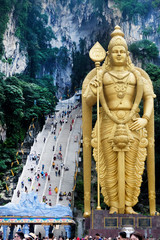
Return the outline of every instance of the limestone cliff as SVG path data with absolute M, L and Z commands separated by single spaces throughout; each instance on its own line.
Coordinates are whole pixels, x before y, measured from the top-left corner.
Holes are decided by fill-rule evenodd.
M 62 68 L 57 62 L 50 66 L 53 70 L 53 75 L 56 83 L 59 87 L 62 94 L 66 86 L 70 87 L 70 76 L 72 72 L 72 50 L 78 47 L 80 39 L 86 39 L 86 47 L 87 51 L 97 40 L 101 41 L 102 40 L 108 42 L 109 36 L 115 25 L 120 25 L 125 35 L 126 40 L 129 44 L 135 41 L 143 39 L 143 31 L 150 26 L 152 29 L 151 33 L 146 37 L 151 41 L 155 42 L 160 50 L 160 44 L 159 35 L 156 31 L 160 24 L 159 15 L 159 10 L 153 11 L 153 10 L 144 18 L 139 15 L 135 16 L 134 21 L 124 20 L 120 11 L 116 8 L 113 0 L 108 0 L 101 1 L 102 5 L 99 7 L 95 7 L 92 0 L 75 1 L 73 0 L 42 0 L 43 11 L 48 15 L 49 21 L 48 25 L 50 25 L 57 39 L 53 39 L 51 43 L 53 47 L 66 47 L 68 50 L 68 64 Z M 14 36 L 15 28 L 13 16 L 11 13 L 9 23 L 5 33 L 3 42 L 5 49 L 4 57 L 0 63 L 0 70 L 9 76 L 18 73 L 23 72 L 27 65 L 27 53 L 20 51 L 19 44 L 19 40 Z M 47 70 L 43 68 L 43 74 L 47 74 Z M 11 58 L 11 61 L 7 60 Z
M 4 54 L 1 61 L 0 62 L 0 71 L 4 73 L 7 77 L 10 76 L 14 75 L 14 74 L 23 72 L 25 69 L 27 65 L 27 53 L 23 51 L 20 51 L 20 43 L 19 39 L 15 36 L 15 32 L 16 28 L 15 23 L 13 16 L 13 11 L 12 11 L 9 17 L 9 21 L 7 25 L 7 28 L 4 34 L 3 39 L 4 50 Z

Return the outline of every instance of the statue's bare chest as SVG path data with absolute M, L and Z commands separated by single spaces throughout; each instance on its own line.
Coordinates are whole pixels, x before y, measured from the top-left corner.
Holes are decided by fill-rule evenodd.
M 132 91 L 132 94 L 135 90 L 136 84 L 136 80 L 133 74 L 129 72 L 122 72 L 116 73 L 118 72 L 111 72 L 113 71 L 109 72 L 104 75 L 103 84 L 106 93 L 113 95 L 111 94 L 116 94 L 118 98 L 122 98 L 127 94 L 131 94 Z

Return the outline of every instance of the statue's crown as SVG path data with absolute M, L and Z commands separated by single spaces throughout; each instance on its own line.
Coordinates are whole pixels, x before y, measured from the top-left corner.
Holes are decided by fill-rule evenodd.
M 118 36 L 120 36 L 124 37 L 124 33 L 121 31 L 120 26 L 116 25 L 115 28 L 115 30 L 111 33 L 111 37 Z
M 127 51 L 128 49 L 127 44 L 124 38 L 124 34 L 120 28 L 121 27 L 117 25 L 114 30 L 111 34 L 111 38 L 110 42 L 108 46 L 109 52 L 111 48 L 112 50 L 112 47 L 119 45 L 121 45 L 125 47 Z

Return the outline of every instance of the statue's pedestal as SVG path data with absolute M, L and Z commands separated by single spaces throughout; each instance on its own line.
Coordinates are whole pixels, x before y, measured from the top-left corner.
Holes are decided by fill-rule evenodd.
M 116 238 L 118 236 L 119 232 L 125 229 L 128 234 L 128 236 L 133 227 L 133 229 L 142 233 L 145 237 L 145 238 L 150 237 L 157 239 L 159 239 L 160 235 L 160 216 L 146 216 L 139 214 L 112 214 L 112 215 L 106 210 L 92 210 L 92 213 L 90 217 L 85 219 L 85 227 L 87 231 L 88 229 L 88 235 L 94 237 L 96 233 L 100 233 L 100 236 Z

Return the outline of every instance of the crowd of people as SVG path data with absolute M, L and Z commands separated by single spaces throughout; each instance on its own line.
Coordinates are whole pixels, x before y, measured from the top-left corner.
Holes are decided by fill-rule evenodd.
M 98 234 L 97 232 L 96 234 L 93 238 L 93 236 L 86 235 L 84 238 L 84 240 L 146 240 L 144 239 L 148 240 L 151 239 L 149 240 L 153 239 L 152 240 L 155 238 L 145 238 L 145 236 L 139 232 L 137 231 L 135 231 L 129 234 L 123 231 L 119 232 L 118 236 L 113 237 L 115 238 L 109 237 L 100 236 L 99 232 Z M 79 240 L 81 239 L 77 239 L 75 240 Z
M 42 237 L 42 235 L 39 231 L 39 234 L 37 235 L 34 233 L 30 232 L 29 234 L 25 234 L 21 231 L 17 231 L 14 236 L 14 239 L 17 240 L 39 240 L 43 239 L 44 240 L 46 239 L 51 240 L 144 240 L 155 239 L 153 238 L 145 238 L 141 233 L 137 231 L 133 232 L 128 236 L 127 236 L 126 232 L 120 232 L 117 237 L 116 235 L 115 238 L 108 237 L 101 237 L 99 233 L 96 233 L 95 236 L 91 236 L 87 235 L 86 236 L 81 238 L 81 239 L 78 237 L 68 238 L 63 236 L 55 237 L 53 232 L 49 232 L 48 236 L 46 237 Z M 3 239 L 2 233 L 1 232 L 0 239 Z
M 29 173 L 27 179 L 23 179 L 21 182 L 21 186 L 17 191 L 17 197 L 19 198 L 21 194 L 21 192 L 25 192 L 27 193 L 30 189 L 31 185 L 32 186 L 32 190 L 39 192 L 42 187 L 43 186 L 45 181 L 48 181 L 49 186 L 48 187 L 48 195 L 46 191 L 46 196 L 43 196 L 43 202 L 44 202 L 49 205 L 52 206 L 52 202 L 50 197 L 54 194 L 57 194 L 59 190 L 57 186 L 53 186 L 53 184 L 51 180 L 51 176 L 47 169 L 49 169 L 45 166 L 45 162 L 40 161 L 41 157 L 41 154 L 37 154 L 35 150 L 29 154 L 29 165 L 28 169 Z M 72 110 L 76 109 L 79 106 L 69 106 L 69 104 L 66 111 L 61 111 L 57 114 L 47 116 L 50 118 L 51 136 L 53 133 L 53 139 L 56 141 L 62 129 L 62 127 L 64 123 L 68 123 L 69 125 L 69 130 L 70 132 L 74 123 L 74 119 L 72 115 Z M 59 177 L 61 176 L 63 168 L 64 170 L 65 171 L 69 171 L 69 167 L 64 164 L 63 147 L 61 143 L 60 142 L 56 149 L 55 148 L 56 143 L 53 142 L 54 144 L 52 149 L 54 153 L 52 163 L 52 170 L 50 171 L 54 172 L 54 176 Z M 66 195 L 66 200 L 68 200 L 68 204 L 70 204 L 71 198 L 71 196 Z M 64 197 L 61 193 L 58 200 L 63 201 Z M 47 137 L 43 137 L 42 141 L 45 145 L 47 138 Z M 36 137 L 35 141 L 38 145 L 39 141 Z M 53 177 L 53 172 L 52 175 Z

